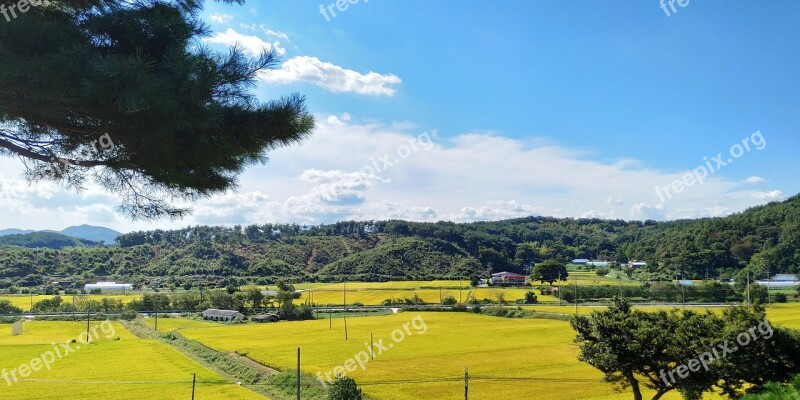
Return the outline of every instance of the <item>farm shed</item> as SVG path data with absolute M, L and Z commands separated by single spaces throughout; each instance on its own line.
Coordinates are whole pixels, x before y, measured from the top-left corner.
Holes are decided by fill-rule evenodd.
M 202 315 L 205 320 L 221 322 L 228 322 L 240 320 L 244 318 L 244 315 L 236 311 L 230 310 L 209 309 L 202 312 Z
M 134 290 L 131 284 L 120 283 L 114 282 L 98 282 L 93 284 L 86 284 L 84 288 L 85 291 L 90 292 L 93 290 L 99 290 L 104 293 L 113 292 L 125 292 Z
M 271 313 L 265 313 L 267 314 L 262 314 L 252 317 L 253 322 L 263 323 L 276 322 L 280 319 L 278 315 Z

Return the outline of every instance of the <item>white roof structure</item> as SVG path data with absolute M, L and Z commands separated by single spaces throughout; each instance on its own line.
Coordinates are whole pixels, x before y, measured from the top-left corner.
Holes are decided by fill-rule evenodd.
M 133 285 L 129 284 L 112 282 L 98 282 L 94 284 L 86 284 L 84 289 L 87 291 L 96 290 L 98 289 L 102 291 L 118 291 L 133 290 Z

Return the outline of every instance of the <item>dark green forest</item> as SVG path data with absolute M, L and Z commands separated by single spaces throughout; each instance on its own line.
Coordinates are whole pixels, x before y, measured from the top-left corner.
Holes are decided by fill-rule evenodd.
M 294 282 L 351 280 L 372 281 L 486 277 L 489 273 L 503 270 L 526 273 L 531 263 L 552 259 L 563 261 L 579 258 L 619 261 L 646 260 L 649 266 L 636 274 L 644 279 L 667 279 L 678 272 L 687 278 L 719 277 L 729 278 L 745 267 L 757 273 L 800 273 L 800 195 L 783 202 L 756 207 L 728 217 L 664 222 L 532 217 L 493 222 L 457 223 L 446 222 L 426 223 L 399 221 L 346 222 L 310 227 L 271 224 L 227 227 L 199 226 L 167 231 L 157 230 L 124 234 L 115 246 L 88 246 L 63 248 L 59 241 L 49 248 L 30 248 L 7 245 L 0 247 L 0 288 L 39 286 L 54 280 L 81 282 L 97 279 L 125 280 L 138 285 L 174 284 L 179 286 L 199 282 L 211 286 L 248 283 L 271 283 L 280 278 Z

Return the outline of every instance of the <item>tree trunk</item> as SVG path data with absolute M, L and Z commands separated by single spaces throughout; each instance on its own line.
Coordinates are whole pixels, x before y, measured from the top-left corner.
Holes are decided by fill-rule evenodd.
M 631 374 L 626 376 L 627 379 L 630 384 L 631 387 L 634 395 L 634 400 L 643 400 L 642 394 L 641 391 L 638 380 Z
M 660 390 L 662 391 L 658 391 L 656 395 L 651 399 L 653 400 L 657 400 L 659 399 L 669 391 L 667 390 Z

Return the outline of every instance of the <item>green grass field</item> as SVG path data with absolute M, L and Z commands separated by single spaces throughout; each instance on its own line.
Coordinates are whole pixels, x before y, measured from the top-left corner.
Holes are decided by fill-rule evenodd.
M 198 374 L 197 399 L 237 399 L 252 400 L 265 398 L 227 381 L 222 377 L 187 358 L 167 345 L 156 341 L 138 339 L 118 324 L 114 324 L 114 335 L 107 339 L 105 331 L 98 331 L 100 339 L 88 344 L 72 344 L 73 351 L 62 358 L 55 357 L 49 370 L 41 365 L 26 378 L 19 376 L 19 366 L 35 364 L 30 361 L 49 351 L 54 351 L 54 342 L 61 351 L 60 343 L 76 338 L 87 328 L 84 322 L 40 322 L 25 322 L 23 336 L 11 336 L 11 325 L 0 324 L 0 374 L 6 370 L 8 381 L 0 375 L 0 390 L 4 399 L 60 400 L 70 398 L 85 398 L 114 400 L 165 399 L 190 399 L 192 374 Z M 17 382 L 12 378 L 11 370 L 16 370 Z M 92 328 L 100 323 L 93 323 Z

